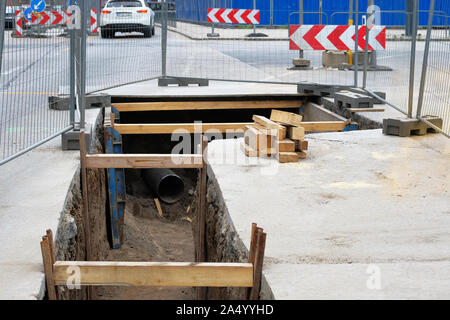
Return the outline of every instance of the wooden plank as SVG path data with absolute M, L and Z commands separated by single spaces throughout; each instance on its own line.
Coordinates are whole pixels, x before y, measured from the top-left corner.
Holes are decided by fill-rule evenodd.
M 307 155 L 306 152 L 302 151 L 297 151 L 296 153 L 299 159 L 306 159 Z
M 241 144 L 241 149 L 247 157 L 257 157 L 259 156 L 259 152 L 253 149 L 247 145 L 243 142 Z
M 190 154 L 186 155 L 180 154 L 95 154 L 95 155 L 86 155 L 86 166 L 89 168 L 141 168 L 139 169 L 148 168 L 202 168 L 203 163 L 201 155 Z
M 298 162 L 299 158 L 296 152 L 279 152 L 277 155 L 277 159 L 278 159 L 280 163 L 287 163 Z
M 226 133 L 230 131 L 240 131 L 244 132 L 246 126 L 253 123 L 204 123 L 200 124 L 188 123 L 172 123 L 170 124 L 115 124 L 113 128 L 121 134 L 173 134 L 174 132 L 183 133 L 198 133 L 213 132 Z
M 198 222 L 199 244 L 199 254 L 197 262 L 202 262 L 206 261 L 206 214 L 207 206 L 206 202 L 207 186 L 207 175 L 206 158 L 204 164 L 199 173 L 200 175 L 199 183 L 200 183 L 199 203 Z M 207 152 L 208 138 L 204 136 L 202 138 L 201 151 L 203 156 L 206 157 Z
M 43 235 L 41 243 L 40 241 L 41 250 L 43 261 L 45 276 L 47 288 L 48 296 L 49 300 L 57 300 L 57 297 L 54 277 L 53 268 L 53 259 L 51 253 L 51 249 L 48 237 Z
M 302 116 L 294 113 L 277 110 L 272 110 L 270 118 L 270 120 L 284 125 L 295 126 L 300 126 L 302 121 Z
M 255 260 L 257 249 L 256 244 L 257 246 L 257 232 L 259 228 L 258 228 L 256 223 L 252 223 L 251 235 L 250 239 L 249 256 L 248 262 L 252 264 L 253 265 L 255 265 Z M 250 297 L 252 288 L 248 288 L 247 293 L 247 300 Z
M 318 122 L 302 122 L 302 126 L 305 130 L 307 132 L 325 132 L 340 131 L 344 130 L 347 125 L 350 122 L 342 121 L 320 121 Z
M 208 139 L 206 136 L 202 136 L 201 143 L 201 149 L 200 151 L 204 158 L 203 167 L 199 171 L 199 191 L 198 220 L 197 218 L 198 226 L 198 242 L 199 246 L 197 251 L 198 253 L 197 258 L 197 262 L 204 262 L 207 260 L 206 251 L 207 250 L 206 237 L 207 222 L 206 218 L 207 214 L 207 202 L 206 198 L 207 192 L 207 155 Z M 207 300 L 207 288 L 197 288 L 197 300 Z
M 267 132 L 260 131 L 253 126 L 247 126 L 244 135 L 244 141 L 250 148 L 259 152 L 268 153 L 273 153 L 272 142 L 272 136 L 267 134 Z
M 56 256 L 55 252 L 54 241 L 53 234 L 51 229 L 49 229 L 46 231 L 46 235 L 48 239 L 50 249 L 50 253 L 52 260 L 52 266 L 56 261 Z
M 190 110 L 210 110 L 231 109 L 229 110 L 238 109 L 260 109 L 283 108 L 300 108 L 303 103 L 299 100 L 253 100 L 251 101 L 183 101 L 161 102 L 122 103 L 116 103 L 112 105 L 120 112 L 145 111 L 167 111 Z
M 278 151 L 281 152 L 294 152 L 295 150 L 296 143 L 294 141 L 287 139 L 280 141 L 277 142 L 278 146 Z
M 59 261 L 54 264 L 53 271 L 54 280 L 57 285 L 65 285 L 71 274 L 66 272 L 70 268 L 78 267 L 80 272 L 80 285 L 121 285 L 144 286 L 173 287 L 253 287 L 253 265 L 248 263 L 196 263 L 174 262 L 105 262 L 93 261 L 89 262 L 83 261 Z
M 285 127 L 262 116 L 257 115 L 253 115 L 253 121 L 266 128 L 266 129 L 270 129 L 277 130 L 277 136 L 278 140 L 282 140 L 286 138 L 286 127 Z
M 262 276 L 262 272 L 264 259 L 266 239 L 266 235 L 261 228 L 258 228 L 257 233 L 256 253 L 254 266 L 253 273 L 253 286 L 250 292 L 249 300 L 258 300 L 260 292 Z
M 347 110 L 353 113 L 364 112 L 383 112 L 386 110 L 383 108 L 347 108 Z
M 163 217 L 163 213 L 162 208 L 160 202 L 158 198 L 154 198 L 155 205 L 157 209 L 158 213 L 159 216 L 162 217 Z
M 289 139 L 296 140 L 303 140 L 305 136 L 305 128 L 301 127 L 290 127 L 289 126 L 287 135 Z
M 91 260 L 91 250 L 90 231 L 91 233 L 90 224 L 89 207 L 88 194 L 87 167 L 87 150 L 86 146 L 85 133 L 83 128 L 80 132 L 80 137 L 79 141 L 80 145 L 80 158 L 81 164 L 80 166 L 81 174 L 82 196 L 83 204 L 82 208 L 84 229 L 85 242 L 86 260 Z
M 251 126 L 255 128 L 259 131 L 268 136 L 276 137 L 278 135 L 278 131 L 275 129 L 268 129 L 261 125 L 257 123 L 253 123 Z
M 297 139 L 295 142 L 295 151 L 303 151 L 308 150 L 309 145 L 308 141 L 302 140 L 298 141 Z

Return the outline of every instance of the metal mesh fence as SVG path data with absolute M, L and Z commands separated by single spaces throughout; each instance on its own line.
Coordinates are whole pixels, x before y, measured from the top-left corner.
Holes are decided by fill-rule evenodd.
M 443 132 L 450 136 L 450 46 L 449 31 L 450 25 L 449 16 L 443 15 L 438 11 L 444 11 L 449 12 L 450 8 L 450 2 L 442 0 L 435 1 L 435 12 L 433 20 L 433 26 L 429 29 L 430 33 L 429 49 L 425 66 L 424 81 L 420 91 L 420 98 L 423 102 L 417 113 L 418 117 L 436 116 L 442 118 L 443 122 Z
M 59 95 L 61 88 L 69 84 L 69 40 L 65 35 L 64 29 L 59 26 L 52 26 L 48 23 L 38 24 L 43 18 L 33 23 L 26 23 L 23 17 L 24 7 L 17 5 L 17 2 L 9 1 L 5 4 L 2 0 L 4 13 L 1 20 L 0 32 L 1 36 L 0 47 L 1 52 L 0 99 L 0 161 L 5 159 L 48 137 L 58 133 L 69 126 L 69 112 L 52 110 L 48 106 L 48 98 L 52 95 Z M 61 11 L 64 1 L 52 1 L 56 6 L 47 6 L 42 16 L 51 15 L 51 11 Z M 20 31 L 16 29 L 20 22 Z
M 209 23 L 188 21 L 177 14 L 177 18 L 172 18 L 169 24 L 168 45 L 168 62 L 167 72 L 169 76 L 176 76 L 222 80 L 285 83 L 310 82 L 328 84 L 353 85 L 353 72 L 346 70 L 338 70 L 334 68 L 323 68 L 322 63 L 322 52 L 316 51 L 304 51 L 304 58 L 311 61 L 311 67 L 304 70 L 295 70 L 292 59 L 300 57 L 299 50 L 289 50 L 289 25 L 276 25 L 276 20 L 261 18 L 268 16 L 291 16 L 292 24 L 298 24 L 298 12 L 294 11 L 266 10 L 260 10 L 261 23 L 254 30 L 252 25 L 214 24 L 214 27 Z M 323 22 L 327 22 L 327 16 L 318 12 L 305 12 L 304 17 L 309 17 L 310 23 L 318 23 L 319 17 L 323 16 Z M 184 15 L 191 16 L 202 14 L 206 18 L 207 11 L 198 13 L 184 8 Z M 265 21 L 274 23 L 266 25 L 261 24 Z M 213 5 L 211 0 L 210 7 Z
M 410 86 L 410 78 L 412 51 L 412 44 L 413 38 L 406 28 L 404 22 L 409 19 L 413 19 L 413 14 L 405 11 L 398 11 L 390 12 L 381 10 L 379 13 L 381 22 L 388 20 L 385 16 L 389 15 L 394 21 L 398 21 L 398 25 L 388 26 L 386 32 L 386 50 L 382 50 L 371 52 L 372 60 L 367 72 L 366 87 L 371 90 L 385 92 L 387 100 L 405 113 L 408 113 Z M 426 32 L 425 28 L 418 31 L 414 61 L 414 85 L 418 88 L 420 80 L 420 74 L 423 57 L 424 41 Z M 360 78 L 359 85 L 363 85 L 363 79 Z
M 168 60 L 168 75 L 175 76 L 224 80 L 291 83 L 305 82 L 349 86 L 355 85 L 355 74 L 351 68 L 325 64 L 323 58 L 324 51 L 304 50 L 301 55 L 299 50 L 290 50 L 289 35 L 290 27 L 301 24 L 318 25 L 340 25 L 347 24 L 349 19 L 358 16 L 358 23 L 361 27 L 367 18 L 366 6 L 358 9 L 358 13 L 349 16 L 348 6 L 333 5 L 332 10 L 323 11 L 334 2 L 325 0 L 318 11 L 304 11 L 300 18 L 297 5 L 285 10 L 277 9 L 282 5 L 276 5 L 266 10 L 266 1 L 256 1 L 256 8 L 259 9 L 260 22 L 254 30 L 253 24 L 207 23 L 207 8 L 230 8 L 230 1 L 202 1 L 202 6 L 187 6 L 177 7 L 177 15 L 169 23 Z M 406 111 L 408 106 L 409 84 L 409 74 L 411 55 L 411 36 L 405 26 L 407 21 L 412 18 L 412 13 L 404 10 L 384 10 L 380 8 L 377 24 L 387 25 L 386 37 L 387 41 L 386 49 L 377 51 L 368 61 L 372 65 L 365 82 L 368 89 L 384 91 L 388 88 L 388 99 L 392 98 L 394 104 L 401 106 Z M 420 67 L 426 30 L 421 28 L 418 36 L 421 41 L 418 46 L 418 56 L 415 63 Z M 293 59 L 301 57 L 310 61 L 310 68 L 294 68 Z M 358 86 L 362 85 L 364 80 L 362 64 L 364 60 L 360 51 L 359 58 Z M 422 26 L 428 11 L 422 9 L 418 14 Z M 340 59 L 344 62 L 350 62 L 348 55 Z M 420 68 L 416 68 L 417 75 L 420 76 Z
M 444 118 L 444 132 L 449 133 L 450 124 L 448 78 L 450 27 L 450 4 L 443 0 L 437 0 L 428 43 L 426 27 L 429 13 L 422 5 L 419 10 L 380 10 L 377 24 L 386 26 L 386 49 L 369 53 L 368 65 L 363 68 L 363 50 L 357 55 L 353 54 L 353 61 L 358 57 L 360 70 L 355 73 L 348 57 L 344 56 L 344 67 L 324 65 L 323 51 L 301 50 L 290 47 L 290 31 L 292 26 L 303 24 L 342 25 L 358 16 L 357 23 L 362 26 L 367 19 L 366 6 L 353 15 L 349 15 L 348 7 L 340 7 L 333 1 L 322 1 L 318 8 L 306 6 L 301 16 L 298 6 L 284 6 L 278 3 L 258 0 L 244 9 L 260 11 L 243 14 L 233 7 L 233 1 L 210 1 L 178 2 L 176 7 L 171 5 L 167 14 L 167 48 L 161 47 L 165 14 L 160 14 L 164 6 L 139 0 L 92 1 L 84 2 L 87 16 L 86 27 L 89 32 L 86 43 L 85 58 L 77 57 L 77 61 L 86 63 L 85 74 L 75 82 L 88 93 L 125 84 L 166 76 L 220 80 L 295 84 L 302 82 L 348 86 L 363 86 L 372 91 L 385 91 L 389 102 L 405 112 L 420 116 L 432 115 Z M 1 87 L 0 96 L 0 163 L 9 157 L 67 129 L 74 120 L 67 111 L 51 110 L 48 101 L 50 96 L 68 95 L 70 91 L 70 74 L 76 74 L 71 68 L 69 55 L 75 53 L 64 21 L 68 1 L 54 0 L 41 14 L 26 22 L 24 1 L 2 1 L 0 44 Z M 208 8 L 233 8 L 239 23 L 207 23 Z M 413 20 L 417 15 L 419 28 L 415 48 L 411 30 L 406 22 Z M 294 67 L 293 60 L 301 57 L 311 62 L 307 67 Z M 427 56 L 428 66 L 426 76 L 422 78 L 422 63 Z M 260 23 L 255 26 L 250 20 L 257 17 Z M 166 65 L 161 63 L 167 53 Z M 414 67 L 414 80 L 410 75 Z
M 86 91 L 90 92 L 120 85 L 159 77 L 161 73 L 161 51 L 160 24 L 156 24 L 156 14 L 151 9 L 149 4 L 145 1 L 112 1 L 108 3 L 104 1 L 99 14 L 94 16 L 98 19 L 98 28 L 97 32 L 88 36 L 86 50 Z

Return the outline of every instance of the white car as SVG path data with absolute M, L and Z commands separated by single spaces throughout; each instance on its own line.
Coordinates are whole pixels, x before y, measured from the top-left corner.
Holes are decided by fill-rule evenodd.
M 140 32 L 144 34 L 144 37 L 150 37 L 155 34 L 155 14 L 147 4 L 145 0 L 109 0 L 106 4 L 102 11 L 100 20 L 101 36 L 103 38 L 113 38 L 116 32 Z

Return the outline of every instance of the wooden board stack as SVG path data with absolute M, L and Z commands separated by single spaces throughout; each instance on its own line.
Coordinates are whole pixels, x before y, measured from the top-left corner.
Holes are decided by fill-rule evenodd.
M 242 143 L 241 148 L 247 157 L 269 157 L 275 155 L 280 163 L 296 162 L 300 159 L 305 159 L 308 146 L 308 142 L 304 140 L 305 130 L 301 125 L 303 116 L 293 113 L 276 110 L 272 110 L 270 120 L 262 116 L 254 115 L 253 118 L 254 124 L 246 126 L 244 143 Z

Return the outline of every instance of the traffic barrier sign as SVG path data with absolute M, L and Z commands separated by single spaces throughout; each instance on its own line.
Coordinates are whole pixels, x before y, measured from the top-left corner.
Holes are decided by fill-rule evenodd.
M 55 26 L 60 25 L 66 25 L 70 22 L 71 12 L 67 11 L 44 11 L 38 14 L 32 12 L 30 16 L 28 9 L 24 11 L 20 10 L 16 10 L 15 15 L 15 27 L 17 36 L 23 36 L 23 25 Z M 98 32 L 97 15 L 97 9 L 91 9 L 90 18 L 90 30 L 93 34 Z
M 246 9 L 235 9 L 213 8 L 208 8 L 207 13 L 207 21 L 211 23 L 218 23 L 241 24 L 260 24 L 260 10 Z
M 33 12 L 32 8 L 30 7 L 29 7 L 25 10 L 24 15 L 24 16 L 27 21 L 31 21 L 32 20 Z
M 354 50 L 356 38 L 355 26 L 349 25 L 291 25 L 289 30 L 290 42 L 290 50 Z M 386 26 L 373 26 L 369 28 L 369 37 L 368 50 L 373 51 L 386 49 Z M 358 45 L 361 50 L 365 50 L 366 34 L 367 29 L 365 25 L 358 28 Z
M 16 10 L 15 13 L 15 24 L 16 36 L 22 36 L 23 32 L 23 12 L 20 10 Z
M 97 9 L 91 9 L 90 14 L 90 30 L 92 33 L 96 33 L 98 32 L 97 23 Z
M 42 13 L 45 9 L 46 5 L 45 0 L 32 0 L 30 4 L 31 7 L 34 12 L 38 13 Z

